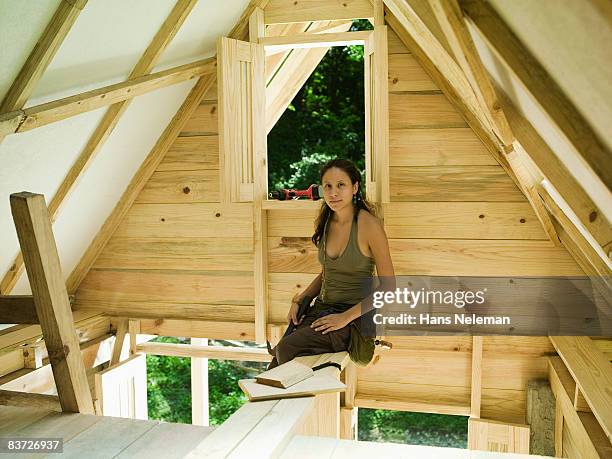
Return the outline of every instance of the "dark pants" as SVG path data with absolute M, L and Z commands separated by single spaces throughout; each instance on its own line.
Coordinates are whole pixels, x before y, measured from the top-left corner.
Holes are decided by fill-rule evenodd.
M 350 324 L 341 329 L 329 332 L 323 335 L 321 331 L 316 331 L 310 326 L 317 316 L 307 315 L 299 326 L 290 334 L 282 338 L 279 342 L 273 349 L 275 356 L 269 364 L 268 369 L 271 369 L 279 365 L 287 362 L 298 356 L 304 356 L 345 351 L 348 349 L 350 338 Z

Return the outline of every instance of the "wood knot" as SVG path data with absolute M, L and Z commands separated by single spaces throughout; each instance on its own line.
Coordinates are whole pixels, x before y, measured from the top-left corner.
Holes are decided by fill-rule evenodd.
M 303 248 L 299 250 L 300 253 L 305 254 L 306 253 L 306 249 L 303 249 Z
M 67 344 L 62 347 L 58 349 L 49 352 L 48 355 L 50 361 L 55 362 L 60 362 L 66 359 L 70 352 L 70 348 Z
M 210 114 L 214 114 L 215 113 L 217 108 L 216 105 L 214 105 L 211 107 Z
M 221 215 L 221 213 L 217 212 L 215 215 L 215 217 L 220 217 Z
M 164 320 L 162 319 L 156 319 L 154 323 L 156 325 L 154 326 L 159 326 L 163 324 Z
M 187 185 L 186 187 L 184 187 L 182 191 L 183 191 L 184 194 L 189 194 L 191 190 L 190 189 Z
M 395 78 L 393 78 L 392 83 L 393 84 L 397 84 L 399 80 L 397 77 Z
M 298 1 L 294 1 L 293 6 L 294 4 L 294 6 L 298 4 Z
M 301 284 L 296 284 L 297 289 L 298 288 L 301 288 Z
M 485 218 L 485 215 L 484 214 L 481 214 L 477 217 L 481 219 Z
M 589 222 L 593 223 L 596 219 L 597 219 L 598 215 L 597 211 L 592 211 L 589 215 Z
M 160 222 L 165 222 L 165 218 L 162 217 L 160 220 L 162 221 Z
M 521 218 L 520 221 L 520 223 L 525 223 L 526 221 L 526 219 L 525 218 Z

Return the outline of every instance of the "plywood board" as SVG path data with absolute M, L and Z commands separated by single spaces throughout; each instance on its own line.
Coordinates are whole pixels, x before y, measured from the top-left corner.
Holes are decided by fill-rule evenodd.
M 317 375 L 315 372 L 315 376 L 299 382 L 285 389 L 256 383 L 254 379 L 247 379 L 239 380 L 239 385 L 251 402 L 256 401 L 302 397 L 326 393 L 339 392 L 344 390 L 347 387 L 335 377 L 327 375 Z

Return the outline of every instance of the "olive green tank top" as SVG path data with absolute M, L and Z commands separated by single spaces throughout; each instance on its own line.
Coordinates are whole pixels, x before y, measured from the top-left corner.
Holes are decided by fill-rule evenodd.
M 321 290 L 319 296 L 321 301 L 327 304 L 339 304 L 353 306 L 365 298 L 372 291 L 372 278 L 374 270 L 374 259 L 363 255 L 358 245 L 358 211 L 352 221 L 349 240 L 345 249 L 337 258 L 331 258 L 326 253 L 327 222 L 324 230 L 323 235 L 318 247 L 318 258 L 323 268 L 323 276 Z

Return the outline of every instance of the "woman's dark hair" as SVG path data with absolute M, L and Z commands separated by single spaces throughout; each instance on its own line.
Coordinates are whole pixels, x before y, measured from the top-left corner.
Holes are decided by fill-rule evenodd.
M 320 171 L 320 182 L 322 182 L 324 174 L 331 168 L 338 168 L 344 171 L 349 177 L 352 185 L 358 182 L 358 188 L 355 195 L 354 206 L 355 215 L 361 208 L 376 216 L 376 211 L 374 205 L 368 202 L 364 191 L 362 191 L 362 182 L 360 172 L 352 161 L 340 158 L 336 158 L 329 161 L 323 165 Z M 322 238 L 326 223 L 332 212 L 333 212 L 324 200 L 315 223 L 315 231 L 311 239 L 317 247 Z

